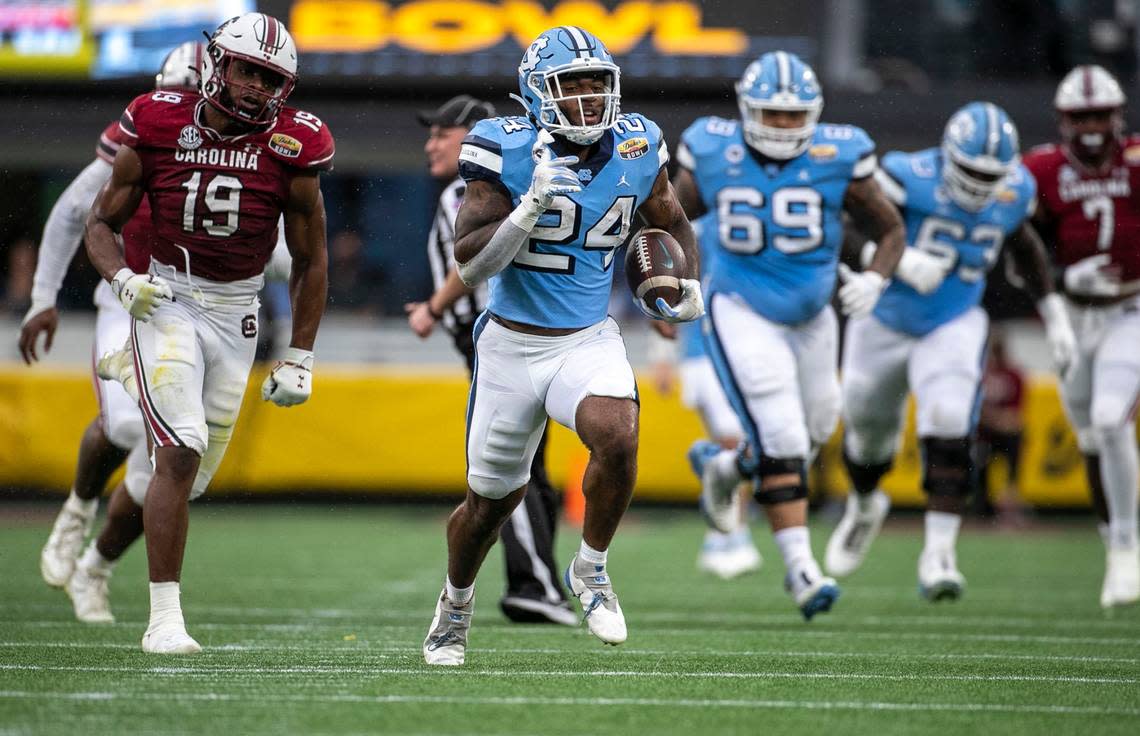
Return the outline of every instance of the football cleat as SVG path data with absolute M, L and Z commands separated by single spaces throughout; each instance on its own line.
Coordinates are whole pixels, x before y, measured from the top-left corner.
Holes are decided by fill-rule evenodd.
M 508 595 L 501 599 L 500 606 L 503 613 L 507 618 L 516 623 L 550 623 L 568 626 L 577 626 L 579 622 L 577 615 L 572 611 L 566 602 L 553 602 L 543 599 L 514 595 Z
M 956 600 L 963 595 L 966 583 L 964 576 L 958 570 L 956 564 L 956 556 L 953 550 L 938 552 L 923 551 L 918 562 L 918 579 L 920 595 L 933 602 L 944 600 Z
M 71 494 L 63 506 L 54 523 L 48 539 L 41 552 L 41 574 L 45 582 L 50 586 L 60 588 L 64 586 L 73 573 L 85 539 L 90 532 L 93 525 L 98 505 L 98 499 L 83 500 Z
M 463 606 L 457 606 L 447 599 L 446 590 L 441 593 L 436 606 L 434 616 L 428 634 L 423 643 L 423 655 L 426 663 L 431 665 L 458 666 L 464 664 L 467 641 L 473 607 L 473 601 Z
M 1113 546 L 1108 549 L 1106 556 L 1106 571 L 1099 604 L 1104 608 L 1133 604 L 1140 600 L 1140 546 L 1126 547 Z
M 760 569 L 763 559 L 748 535 L 737 531 L 727 536 L 709 529 L 697 559 L 697 570 L 715 575 L 721 579 L 728 580 Z
M 100 568 L 77 564 L 73 573 L 65 586 L 65 590 L 72 601 L 76 617 L 79 621 L 87 623 L 114 623 L 115 619 L 109 607 L 109 581 L 111 574 L 111 568 Z
M 725 534 L 731 533 L 738 526 L 739 516 L 736 500 L 736 488 L 739 478 L 719 479 L 713 460 L 721 453 L 726 451 L 719 445 L 709 440 L 697 440 L 688 450 L 688 459 L 693 472 L 701 480 L 701 491 L 699 504 L 702 515 L 711 528 Z
M 134 361 L 133 348 L 129 340 L 121 347 L 114 351 L 110 351 L 99 358 L 96 364 L 96 373 L 98 377 L 104 380 L 120 382 L 127 393 L 133 400 L 138 401 L 139 395 L 134 367 Z
M 813 559 L 810 564 L 788 573 L 785 579 L 785 589 L 790 595 L 806 621 L 810 621 L 818 613 L 828 612 L 839 597 L 841 592 L 835 580 L 822 574 Z
M 825 567 L 828 573 L 836 577 L 844 577 L 856 571 L 863 562 L 890 509 L 890 501 L 888 496 L 880 490 L 876 490 L 862 500 L 856 492 L 848 492 L 845 513 L 828 541 L 825 557 Z
M 606 644 L 619 645 L 627 639 L 627 629 L 624 616 L 604 565 L 597 565 L 580 561 L 576 555 L 565 572 L 564 581 L 567 587 L 583 606 L 583 618 L 586 622 L 591 633 Z
M 169 654 L 182 655 L 199 653 L 202 649 L 201 645 L 197 642 L 186 632 L 184 624 L 174 623 L 169 623 L 164 625 L 148 628 L 142 640 L 142 648 L 144 652 L 154 654 Z

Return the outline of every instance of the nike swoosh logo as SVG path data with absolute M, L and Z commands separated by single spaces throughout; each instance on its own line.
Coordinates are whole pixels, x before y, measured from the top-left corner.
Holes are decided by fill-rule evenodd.
M 664 255 L 663 264 L 665 268 L 670 269 L 674 268 L 674 262 L 668 248 L 663 243 L 657 242 Z

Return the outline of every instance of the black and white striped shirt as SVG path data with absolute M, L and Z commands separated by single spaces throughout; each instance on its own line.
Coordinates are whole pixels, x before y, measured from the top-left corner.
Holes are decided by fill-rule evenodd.
M 454 256 L 455 222 L 467 184 L 461 178 L 457 178 L 441 193 L 428 241 L 428 255 L 433 281 L 433 289 L 437 291 L 444 285 L 448 274 L 455 265 Z M 472 294 L 464 296 L 443 312 L 443 325 L 451 332 L 455 332 L 458 326 L 472 323 L 485 307 L 487 299 L 487 286 L 485 282 L 478 286 Z

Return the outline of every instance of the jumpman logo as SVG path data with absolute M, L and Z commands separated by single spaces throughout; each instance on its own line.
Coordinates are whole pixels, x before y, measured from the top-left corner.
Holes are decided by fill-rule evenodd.
M 617 186 L 630 186 L 629 182 L 628 182 L 624 173 L 623 173 L 618 181 Z

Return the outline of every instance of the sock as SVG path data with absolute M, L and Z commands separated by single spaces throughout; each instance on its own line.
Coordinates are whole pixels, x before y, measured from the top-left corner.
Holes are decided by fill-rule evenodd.
M 89 570 L 106 571 L 110 571 L 113 567 L 116 561 L 105 558 L 98 550 L 96 546 L 96 542 L 93 540 L 81 556 L 77 565 Z
M 78 496 L 73 488 L 70 492 L 64 504 L 64 509 L 68 511 L 88 518 L 94 516 L 98 506 L 99 498 L 85 499 Z
M 924 518 L 925 534 L 925 541 L 923 553 L 941 551 L 953 551 L 956 545 L 956 541 L 961 522 L 961 516 L 956 514 L 938 511 L 927 511 Z
M 1111 537 L 1109 524 L 1105 522 L 1098 522 L 1097 529 L 1099 536 L 1107 549 L 1110 545 Z
M 1126 427 L 1116 430 L 1100 432 L 1100 466 L 1105 496 L 1109 512 L 1110 540 L 1112 546 L 1133 548 L 1138 544 L 1138 486 L 1140 482 L 1140 459 L 1137 452 L 1135 430 L 1130 422 Z
M 808 528 L 804 526 L 787 527 L 775 532 L 773 537 L 783 558 L 786 570 L 791 573 L 813 559 Z
M 449 577 L 445 581 L 445 588 L 447 597 L 454 605 L 461 606 L 467 605 L 473 599 L 474 583 L 464 588 L 458 588 L 454 586 Z
M 150 582 L 150 619 L 148 631 L 167 626 L 177 626 L 184 629 L 185 625 L 180 603 L 180 582 Z
M 608 550 L 596 550 L 587 544 L 583 538 L 578 554 L 578 559 L 589 564 L 596 566 L 600 565 L 604 567 L 606 563 L 607 559 Z

